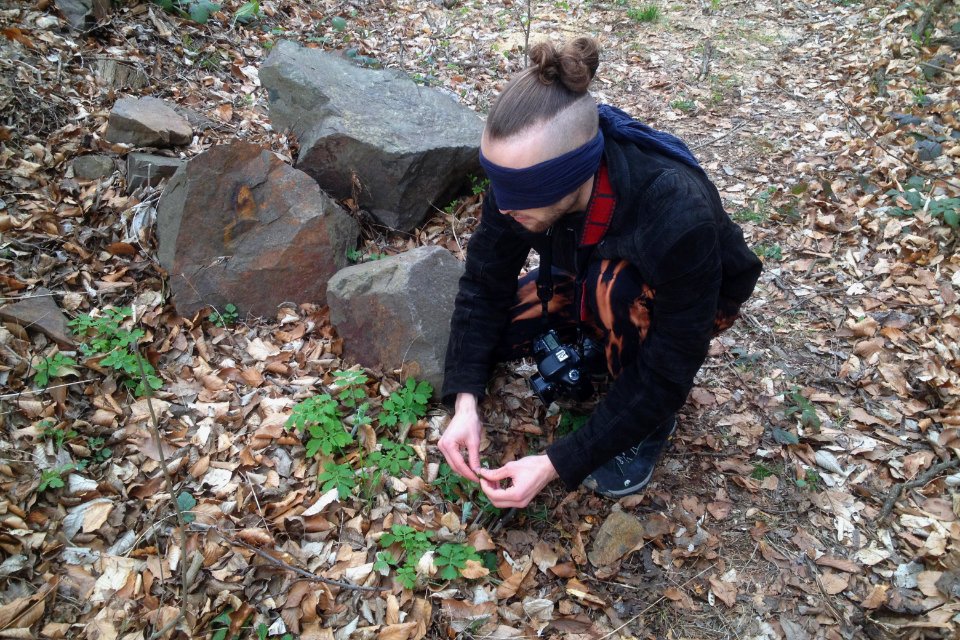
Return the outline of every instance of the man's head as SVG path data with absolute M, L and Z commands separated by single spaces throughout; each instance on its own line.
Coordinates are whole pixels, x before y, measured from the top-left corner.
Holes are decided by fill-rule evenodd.
M 541 43 L 532 48 L 530 55 L 533 64 L 510 82 L 491 108 L 481 142 L 481 160 L 491 180 L 498 207 L 529 230 L 537 232 L 545 231 L 565 213 L 584 208 L 589 198 L 593 175 L 598 168 L 604 140 L 599 134 L 596 102 L 586 91 L 598 67 L 598 50 L 595 40 L 580 37 L 558 51 L 551 43 Z

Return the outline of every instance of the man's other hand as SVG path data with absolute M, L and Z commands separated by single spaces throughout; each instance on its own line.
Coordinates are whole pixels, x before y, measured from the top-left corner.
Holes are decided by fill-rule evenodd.
M 493 470 L 481 469 L 480 472 L 482 489 L 493 505 L 499 508 L 523 508 L 550 482 L 559 477 L 548 455 L 526 456 Z M 508 486 L 501 488 L 501 483 L 505 480 L 509 482 Z
M 480 469 L 480 461 L 479 450 L 482 432 L 482 425 L 477 409 L 476 397 L 472 394 L 459 393 L 456 400 L 454 415 L 438 443 L 438 447 L 453 470 L 463 477 L 475 482 L 481 481 L 476 472 Z M 463 455 L 464 448 L 467 452 L 467 461 Z

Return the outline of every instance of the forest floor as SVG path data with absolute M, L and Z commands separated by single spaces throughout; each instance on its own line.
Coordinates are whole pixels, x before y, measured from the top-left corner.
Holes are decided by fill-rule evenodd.
M 167 298 L 150 221 L 160 191 L 127 192 L 120 171 L 100 181 L 77 181 L 68 168 L 76 156 L 100 152 L 120 158 L 129 150 L 103 140 L 108 111 L 121 95 L 156 95 L 207 117 L 209 126 L 177 153 L 188 158 L 224 141 L 243 137 L 294 159 L 297 143 L 270 127 L 268 101 L 256 71 L 280 38 L 344 52 L 370 65 L 397 68 L 483 114 L 509 75 L 523 67 L 527 5 L 519 2 L 384 0 L 380 2 L 262 2 L 250 22 L 235 20 L 245 3 L 229 0 L 202 25 L 143 2 L 116 3 L 90 32 L 71 31 L 50 1 L 0 4 L 0 285 L 7 304 L 46 288 L 69 318 L 88 318 L 104 331 L 108 310 L 130 309 L 115 332 L 140 330 L 139 344 L 163 383 L 152 399 L 139 397 L 102 363 L 105 352 L 69 352 L 30 328 L 0 325 L 0 637 L 123 639 L 172 637 L 418 640 L 422 638 L 955 638 L 960 630 L 960 264 L 957 254 L 960 175 L 960 31 L 955 2 L 916 3 L 884 1 L 725 0 L 661 3 L 656 16 L 627 0 L 531 2 L 530 42 L 591 34 L 603 47 L 596 96 L 688 141 L 766 267 L 739 324 L 716 340 L 680 419 L 680 427 L 647 492 L 615 502 L 552 486 L 526 510 L 499 514 L 443 467 L 435 445 L 448 415 L 436 405 L 399 430 L 389 427 L 383 402 L 401 388 L 400 372 L 351 368 L 322 308 L 307 304 L 281 309 L 276 318 L 177 316 Z M 496 463 L 542 448 L 578 418 L 576 408 L 547 416 L 515 367 L 498 371 L 485 406 L 489 433 L 483 454 Z M 357 389 L 373 420 L 339 456 L 307 455 L 298 433 L 283 428 L 296 404 L 312 396 Z M 480 208 L 476 193 L 457 200 L 413 234 L 385 234 L 367 224 L 358 257 L 396 253 L 423 243 L 466 248 Z M 599 530 L 614 510 L 632 514 L 637 544 L 595 567 Z M 335 462 L 346 475 L 331 483 L 316 478 Z M 160 460 L 177 485 L 171 494 Z

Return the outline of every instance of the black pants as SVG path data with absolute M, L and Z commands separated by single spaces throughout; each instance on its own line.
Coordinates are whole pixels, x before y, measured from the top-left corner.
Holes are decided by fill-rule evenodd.
M 643 281 L 637 269 L 625 261 L 595 260 L 588 266 L 585 284 L 586 319 L 582 330 L 604 347 L 607 369 L 615 379 L 624 368 L 638 358 L 640 346 L 647 336 L 655 302 L 655 290 Z M 548 328 L 554 329 L 566 345 L 576 341 L 577 311 L 574 307 L 575 276 L 571 273 L 553 269 L 554 295 L 548 306 L 548 321 L 543 321 L 541 304 L 536 291 L 537 269 L 520 278 L 516 302 L 511 311 L 511 321 L 497 349 L 497 359 L 503 362 L 532 355 L 532 341 Z M 731 327 L 739 313 L 739 305 L 728 305 L 717 310 L 714 328 L 715 334 Z

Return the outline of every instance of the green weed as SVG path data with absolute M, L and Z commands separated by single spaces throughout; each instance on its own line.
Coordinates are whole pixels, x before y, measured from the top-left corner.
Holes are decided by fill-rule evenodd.
M 121 326 L 132 314 L 131 308 L 105 309 L 102 316 L 96 317 L 86 314 L 79 316 L 67 324 L 77 336 L 87 339 L 80 347 L 80 352 L 89 358 L 100 357 L 99 366 L 115 370 L 120 376 L 123 385 L 132 390 L 136 396 L 143 396 L 150 390 L 157 390 L 163 386 L 163 382 L 152 365 L 137 352 L 138 341 L 146 335 L 142 329 L 127 330 Z
M 318 475 L 318 482 L 321 483 L 321 491 L 326 492 L 334 488 L 338 490 L 339 499 L 343 500 L 350 496 L 356 485 L 356 474 L 351 466 L 347 464 L 337 464 L 333 462 L 327 462 L 324 467 L 324 471 Z
M 46 387 L 52 378 L 59 377 L 71 373 L 76 373 L 72 368 L 78 366 L 78 363 L 72 358 L 58 352 L 48 357 L 44 357 L 39 360 L 35 366 L 34 381 L 39 387 Z
M 305 445 L 307 457 L 312 457 L 320 452 L 328 456 L 340 451 L 354 441 L 350 433 L 345 430 L 338 411 L 338 402 L 328 394 L 322 394 L 304 400 L 295 406 L 286 423 L 286 428 L 294 428 L 302 433 L 306 431 L 307 439 Z
M 42 470 L 41 473 L 40 483 L 38 487 L 38 492 L 44 492 L 50 489 L 64 488 L 65 484 L 62 478 L 63 475 L 77 469 L 75 464 L 69 464 L 50 469 Z
M 385 426 L 406 425 L 411 425 L 426 415 L 427 404 L 433 391 L 432 385 L 425 381 L 418 381 L 409 377 L 404 385 L 393 393 L 383 402 L 383 409 L 379 419 L 380 423 Z
M 466 560 L 473 560 L 479 562 L 481 559 L 475 548 L 469 545 L 454 543 L 447 543 L 442 545 L 438 548 L 434 559 L 434 563 L 438 568 L 440 577 L 446 580 L 453 580 L 459 577 L 466 565 Z
M 670 102 L 670 106 L 675 109 L 681 111 L 689 113 L 696 109 L 696 105 L 694 101 L 687 99 L 676 99 Z
M 220 312 L 215 309 L 208 315 L 207 320 L 216 326 L 221 327 L 234 324 L 239 320 L 239 315 L 237 307 L 233 303 L 229 303 L 224 306 L 224 310 Z
M 661 16 L 661 12 L 659 6 L 650 4 L 637 8 L 631 8 L 627 10 L 627 16 L 632 20 L 636 22 L 647 23 L 653 23 L 658 22 Z
M 787 395 L 787 399 L 792 402 L 785 410 L 784 417 L 788 418 L 794 415 L 798 415 L 801 425 L 817 433 L 820 433 L 821 421 L 812 402 L 803 395 L 797 386 Z
M 398 476 L 404 471 L 410 470 L 412 466 L 415 453 L 411 447 L 402 443 L 395 443 L 388 440 L 381 440 L 379 443 L 379 449 L 370 453 L 368 457 L 369 462 L 377 466 L 380 470 L 388 473 L 393 476 Z
M 761 243 L 754 248 L 754 252 L 760 257 L 777 261 L 782 261 L 782 249 L 779 244 L 771 244 Z
M 42 438 L 53 441 L 55 448 L 58 450 L 62 449 L 64 444 L 68 441 L 78 436 L 78 433 L 71 428 L 58 425 L 52 420 L 47 419 L 38 424 L 39 433 Z

